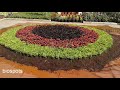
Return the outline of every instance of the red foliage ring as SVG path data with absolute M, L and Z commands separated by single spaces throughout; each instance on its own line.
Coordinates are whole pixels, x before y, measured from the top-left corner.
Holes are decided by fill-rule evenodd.
M 37 26 L 28 26 L 24 28 L 18 31 L 17 30 L 16 37 L 17 37 L 21 39 L 21 41 L 24 41 L 31 44 L 36 44 L 42 46 L 46 46 L 57 47 L 70 48 L 74 48 L 88 45 L 89 43 L 93 43 L 97 40 L 98 36 L 98 35 L 95 31 L 80 27 L 76 26 L 70 26 L 68 27 L 80 28 L 78 29 L 84 32 L 84 34 L 78 38 L 68 39 L 62 40 L 58 39 L 46 38 L 32 33 L 33 31 Z M 39 25 L 40 28 L 40 26 L 43 27 L 43 25 Z M 45 24 L 44 26 L 46 26 Z

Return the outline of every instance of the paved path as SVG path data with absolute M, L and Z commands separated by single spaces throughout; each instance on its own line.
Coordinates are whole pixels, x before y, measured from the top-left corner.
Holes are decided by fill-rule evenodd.
M 63 71 L 64 70 L 56 71 L 51 73 L 51 72 L 48 71 L 44 71 L 44 70 L 37 70 L 37 68 L 36 67 L 26 66 L 26 65 L 19 64 L 15 62 L 10 61 L 6 59 L 4 57 L 0 57 L 0 78 L 120 78 L 120 58 L 116 59 L 115 61 L 112 61 L 103 68 L 103 70 L 101 70 L 100 72 L 90 72 L 86 70 L 80 70 L 78 71 L 78 70 Z M 50 20 L 31 20 L 31 19 L 27 20 L 27 19 L 2 19 L 2 20 L 0 20 L 0 30 L 2 28 L 8 27 L 16 24 L 19 24 L 19 23 L 29 23 L 30 22 L 30 23 L 51 23 L 51 21 Z M 85 23 L 75 23 L 79 25 L 92 25 L 92 26 L 95 26 L 95 25 L 108 25 L 112 27 L 120 28 L 120 25 L 114 24 L 114 23 L 113 24 L 108 24 L 107 22 L 106 24 L 103 23 L 96 23 L 96 24 L 95 23 L 88 23 L 88 22 L 85 22 Z M 12 74 L 12 73 L 4 73 L 2 71 L 4 69 L 4 70 L 19 70 L 19 69 L 23 71 L 23 73 L 16 73 L 16 74 Z M 52 22 L 52 23 L 56 23 L 56 22 Z M 57 23 L 61 23 L 61 22 L 57 22 Z
M 4 18 L 6 19 L 1 19 L 0 22 L 0 29 L 3 28 L 7 27 L 20 23 L 51 23 L 51 21 L 49 20 L 44 20 L 40 19 L 42 20 L 36 19 L 23 19 L 9 18 Z M 94 23 L 96 22 L 86 22 L 82 23 L 70 22 L 63 22 L 66 24 L 72 24 L 85 25 L 95 26 L 98 25 L 107 25 L 113 27 L 120 28 L 120 25 L 118 25 L 115 23 L 99 22 Z M 52 21 L 52 23 L 64 23 L 62 22 L 56 22 Z

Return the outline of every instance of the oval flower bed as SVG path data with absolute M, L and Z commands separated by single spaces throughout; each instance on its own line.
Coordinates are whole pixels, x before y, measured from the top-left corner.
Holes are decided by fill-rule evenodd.
M 37 44 L 41 46 L 46 46 L 57 47 L 70 48 L 74 48 L 82 46 L 85 46 L 89 44 L 89 43 L 93 43 L 97 40 L 98 36 L 98 35 L 95 31 L 87 29 L 74 26 L 64 25 L 40 25 L 38 26 L 29 26 L 22 29 L 17 32 L 16 36 L 22 40 L 23 41 L 25 41 L 31 44 Z M 41 35 L 36 35 L 39 34 Z
M 103 31 L 97 29 L 85 27 L 81 27 L 84 28 L 88 28 L 89 30 L 93 30 L 100 35 L 99 36 L 99 37 L 96 42 L 92 43 L 90 43 L 86 46 L 79 47 L 75 48 L 55 48 L 47 46 L 40 46 L 36 44 L 30 44 L 25 42 L 27 41 L 22 41 L 18 38 L 16 36 L 17 31 L 18 31 L 24 27 L 23 25 L 22 27 L 12 28 L 12 30 L 10 30 L 4 33 L 0 36 L 0 44 L 4 45 L 9 48 L 18 52 L 24 53 L 29 55 L 38 56 L 48 57 L 59 58 L 67 58 L 71 59 L 78 58 L 88 57 L 93 55 L 97 55 L 100 54 L 112 46 L 112 37 L 110 35 Z M 32 36 L 31 37 L 32 39 Z
M 101 62 L 99 62 L 92 60 L 90 60 L 88 58 L 101 55 L 103 53 L 107 50 L 113 45 L 113 41 L 112 36 L 105 32 L 98 29 L 92 28 L 87 26 L 67 25 L 50 24 L 48 25 L 37 25 L 39 26 L 33 25 L 24 25 L 12 28 L 0 35 L 0 43 L 2 46 L 0 47 L 7 47 L 3 49 L 3 51 L 5 50 L 10 53 L 12 53 L 8 56 L 9 55 L 5 55 L 9 58 L 12 58 L 9 56 L 13 56 L 16 57 L 11 59 L 17 60 L 21 63 L 38 67 L 40 69 L 51 70 L 66 69 L 75 69 L 73 68 L 79 69 L 84 67 L 85 68 L 90 69 L 97 66 L 96 65 Z M 74 33 L 80 33 L 76 36 L 68 35 L 70 37 L 65 37 L 66 39 L 57 35 L 54 37 L 55 36 L 45 37 L 49 34 L 42 36 L 40 36 L 42 32 L 38 32 L 41 33 L 39 34 L 33 31 L 40 30 L 40 28 L 42 28 L 41 31 L 43 31 L 43 27 L 45 30 L 45 26 L 49 26 L 49 27 L 53 26 L 52 28 L 56 26 L 59 27 L 72 28 L 71 31 L 67 31 L 67 29 L 66 29 L 67 32 L 72 33 L 72 30 L 77 30 L 75 31 L 74 31 L 73 35 L 77 35 Z M 66 30 L 65 29 L 61 28 L 64 30 L 60 32 L 61 33 Z M 57 45 L 54 43 L 58 42 L 59 44 Z M 54 29 L 50 29 L 48 30 L 52 30 Z M 84 59 L 88 59 L 88 60 L 84 60 Z M 102 60 L 105 62 L 107 61 Z M 62 36 L 64 34 L 63 32 Z M 83 43 L 80 42 L 83 41 Z M 63 40 L 63 44 L 62 42 Z M 18 58 L 19 56 L 19 60 Z

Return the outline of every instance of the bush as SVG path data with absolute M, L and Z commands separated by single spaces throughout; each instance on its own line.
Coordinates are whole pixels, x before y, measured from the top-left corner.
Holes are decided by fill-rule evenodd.
M 86 21 L 99 22 L 105 22 L 109 21 L 109 17 L 105 14 L 104 14 L 100 13 L 102 14 L 94 12 L 92 13 L 83 13 L 83 20 Z
M 113 22 L 120 23 L 120 12 L 106 12 L 106 14 L 110 17 L 110 21 Z
M 46 19 L 50 20 L 51 18 L 51 13 L 49 12 L 17 12 L 19 13 L 14 13 L 11 15 L 7 17 L 10 18 L 21 18 L 34 19 Z
M 0 15 L 4 15 L 6 17 L 8 14 L 8 12 L 0 12 Z

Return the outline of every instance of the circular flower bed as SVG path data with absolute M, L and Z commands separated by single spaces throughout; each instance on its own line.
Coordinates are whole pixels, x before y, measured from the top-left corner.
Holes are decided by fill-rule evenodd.
M 5 46 L 6 47 L 21 53 L 26 54 L 32 56 L 52 57 L 55 58 L 65 58 L 72 59 L 81 58 L 90 57 L 96 55 L 98 55 L 102 53 L 112 46 L 113 42 L 111 35 L 103 31 L 93 28 L 92 28 L 85 26 L 80 26 L 70 25 L 70 27 L 77 28 L 77 30 L 82 30 L 83 33 L 79 34 L 77 38 L 75 39 L 74 37 L 73 42 L 76 41 L 77 43 L 80 42 L 78 38 L 84 37 L 84 34 L 87 35 L 85 39 L 84 39 L 87 44 L 85 45 L 80 46 L 79 44 L 75 44 L 75 47 L 77 48 L 70 48 L 70 47 L 65 45 L 66 47 L 65 49 L 63 44 L 63 47 L 61 44 L 61 47 L 57 46 L 55 47 L 50 47 L 48 44 L 47 46 L 48 42 L 43 47 L 40 42 L 40 45 L 37 45 L 35 41 L 37 39 L 33 37 L 36 36 L 37 36 L 39 40 L 41 39 L 39 38 L 44 38 L 43 41 L 45 40 L 44 44 L 45 43 L 46 43 L 46 38 L 41 36 L 37 35 L 33 32 L 35 28 L 34 26 L 31 27 L 21 26 L 13 28 L 4 33 L 0 36 L 0 44 Z M 29 42 L 28 44 L 29 39 L 27 37 L 31 38 L 33 38 L 29 40 L 34 40 L 34 44 L 33 42 Z M 91 40 L 91 36 L 93 39 L 92 44 L 90 40 L 89 42 L 89 37 Z M 47 38 L 47 40 L 53 40 L 57 41 L 55 39 L 51 39 Z M 25 32 L 21 34 L 21 31 L 26 31 L 26 34 Z M 67 41 L 73 40 L 72 39 L 68 39 Z M 89 31 L 89 34 L 86 34 L 86 32 L 88 33 Z M 25 28 L 29 28 L 28 30 Z M 54 46 L 56 44 L 52 45 Z M 37 26 L 40 27 L 42 26 Z M 23 41 L 20 40 L 22 39 Z M 32 29 L 33 31 L 31 31 Z M 17 36 L 16 34 L 17 32 Z M 27 38 L 27 40 L 25 39 Z M 82 40 L 81 38 L 80 40 Z M 72 46 L 74 47 L 74 45 Z M 29 36 L 30 34 L 30 37 Z
M 17 32 L 16 36 L 22 40 L 23 41 L 25 41 L 31 44 L 37 44 L 41 46 L 46 46 L 57 47 L 70 48 L 74 48 L 87 45 L 90 43 L 94 43 L 97 39 L 98 38 L 98 34 L 95 31 L 79 27 L 75 26 L 63 25 L 40 25 L 38 26 L 29 26 L 22 29 Z

